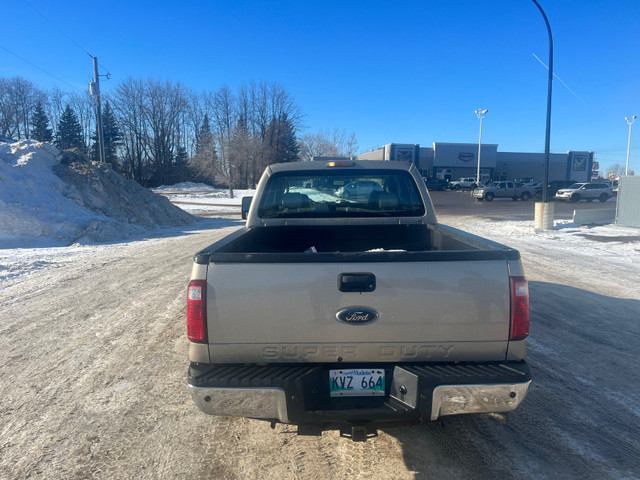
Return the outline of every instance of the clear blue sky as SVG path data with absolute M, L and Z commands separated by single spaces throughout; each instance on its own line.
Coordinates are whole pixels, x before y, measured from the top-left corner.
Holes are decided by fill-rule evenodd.
M 356 133 L 361 151 L 388 143 L 477 142 L 479 122 L 473 111 L 477 108 L 490 109 L 483 123 L 483 142 L 499 144 L 499 151 L 543 152 L 548 71 L 535 56 L 548 65 L 548 42 L 544 21 L 531 0 L 386 1 L 370 0 L 338 1 L 202 1 L 184 2 L 117 0 L 107 2 L 31 0 L 6 0 L 1 5 L 3 19 L 0 40 L 0 77 L 23 76 L 42 88 L 85 89 L 92 76 L 92 61 L 85 52 L 99 57 L 102 73 L 110 72 L 112 79 L 102 81 L 103 90 L 114 88 L 127 76 L 177 81 L 197 91 L 215 90 L 226 84 L 233 89 L 250 80 L 282 83 L 306 113 L 304 133 L 336 128 Z M 566 85 L 556 79 L 553 86 L 551 151 L 593 150 L 602 167 L 626 161 L 628 127 L 623 117 L 640 114 L 640 1 L 540 0 L 550 21 L 554 39 L 554 71 Z M 631 168 L 640 174 L 640 118 L 632 129 Z M 62 82 L 10 54 L 8 50 L 47 71 Z

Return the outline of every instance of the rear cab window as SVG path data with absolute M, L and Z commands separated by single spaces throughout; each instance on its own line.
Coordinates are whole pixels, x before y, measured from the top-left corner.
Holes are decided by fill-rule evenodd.
M 262 218 L 324 218 L 345 217 L 424 216 L 426 212 L 420 192 L 413 177 L 408 172 L 399 170 L 369 170 L 365 173 L 340 171 L 319 170 L 298 172 L 279 172 L 271 176 L 264 190 L 258 210 L 258 216 Z

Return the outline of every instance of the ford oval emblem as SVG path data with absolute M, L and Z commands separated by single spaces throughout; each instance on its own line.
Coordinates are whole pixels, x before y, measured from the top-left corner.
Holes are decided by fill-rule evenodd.
M 365 307 L 349 307 L 339 311 L 336 315 L 337 320 L 347 323 L 359 325 L 373 322 L 379 318 L 379 313 L 371 308 Z

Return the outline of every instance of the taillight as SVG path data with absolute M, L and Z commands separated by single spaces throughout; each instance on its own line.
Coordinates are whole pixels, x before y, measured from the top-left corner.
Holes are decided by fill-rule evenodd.
M 206 314 L 206 290 L 207 284 L 206 280 L 194 280 L 189 283 L 187 297 L 187 332 L 189 340 L 196 343 L 207 343 Z
M 511 329 L 510 340 L 524 340 L 529 334 L 529 293 L 527 280 L 523 277 L 510 277 L 511 281 Z

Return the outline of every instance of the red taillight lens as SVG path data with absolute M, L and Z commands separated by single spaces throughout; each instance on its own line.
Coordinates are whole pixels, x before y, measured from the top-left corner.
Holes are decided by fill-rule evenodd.
M 196 343 L 207 343 L 206 314 L 206 288 L 207 284 L 206 280 L 194 280 L 189 283 L 187 297 L 187 332 L 189 340 Z
M 510 340 L 524 340 L 529 334 L 529 293 L 527 280 L 523 277 L 511 277 L 511 329 Z

